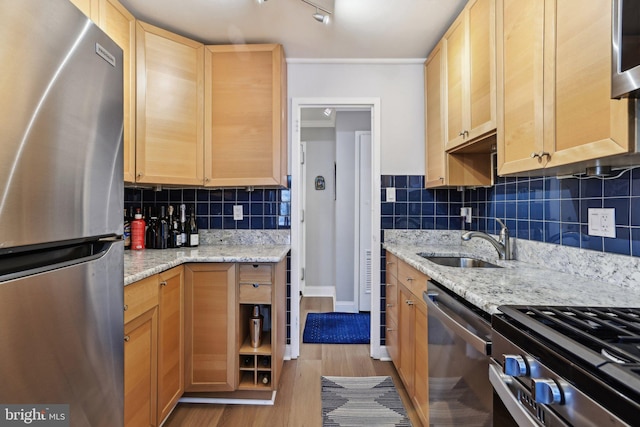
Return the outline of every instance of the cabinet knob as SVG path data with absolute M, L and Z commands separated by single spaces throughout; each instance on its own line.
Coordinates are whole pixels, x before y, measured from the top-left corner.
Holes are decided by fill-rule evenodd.
M 128 305 L 125 304 L 123 308 L 124 311 L 127 311 L 128 309 Z
M 415 279 L 411 277 L 407 277 L 406 280 L 410 282 L 411 282 Z
M 389 308 L 393 307 L 394 305 L 390 303 L 389 302 L 386 306 Z
M 389 328 L 386 329 L 387 332 L 391 332 L 395 331 L 395 329 Z
M 143 177 L 144 176 L 142 172 L 138 172 L 136 175 L 137 178 L 139 179 Z
M 461 132 L 460 130 L 459 136 L 463 136 L 461 137 L 466 138 L 467 135 L 468 137 L 469 132 L 466 130 L 462 130 Z
M 414 301 L 412 300 L 407 300 L 405 301 L 407 305 L 411 306 L 414 305 Z
M 205 177 L 204 180 L 205 184 L 206 183 L 210 182 L 210 178 L 209 177 Z
M 130 340 L 130 336 L 129 335 L 125 335 L 124 337 L 124 341 L 127 342 L 131 341 Z
M 161 283 L 160 281 L 160 286 L 164 286 L 163 287 L 167 285 L 167 282 L 166 281 L 162 281 Z
M 257 288 L 261 285 L 258 283 L 254 283 L 251 285 L 255 288 Z
M 390 261 L 385 264 L 387 265 L 394 265 L 395 263 L 396 262 L 392 262 Z

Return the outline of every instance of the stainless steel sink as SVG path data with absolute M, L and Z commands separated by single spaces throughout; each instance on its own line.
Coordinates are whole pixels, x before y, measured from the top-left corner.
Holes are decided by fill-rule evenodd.
M 475 258 L 456 256 L 433 256 L 422 253 L 416 254 L 433 263 L 444 266 L 463 268 L 502 268 L 501 266 Z

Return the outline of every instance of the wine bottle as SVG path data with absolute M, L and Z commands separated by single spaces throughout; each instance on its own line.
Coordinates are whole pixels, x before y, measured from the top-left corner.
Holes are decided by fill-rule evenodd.
M 131 250 L 141 250 L 145 249 L 145 229 L 146 225 L 139 208 L 137 208 L 135 213 L 134 219 L 131 223 Z
M 186 231 L 188 242 L 187 246 L 192 247 L 197 247 L 199 243 L 199 237 L 195 214 L 193 205 L 192 207 L 191 205 L 189 217 L 187 221 L 186 227 Z
M 130 218 L 127 209 L 124 210 L 123 234 L 124 248 L 125 250 L 130 249 L 131 245 L 131 222 L 132 218 Z
M 168 226 L 168 248 L 177 248 L 181 246 L 181 237 L 179 233 L 178 226 L 178 221 L 174 215 L 174 209 L 172 205 L 168 205 L 168 212 L 167 220 Z
M 264 372 L 259 374 L 259 382 L 264 385 L 268 385 L 270 382 L 270 377 L 269 373 Z
M 146 247 L 150 249 L 154 249 L 158 248 L 158 220 L 157 216 L 156 209 L 152 207 L 149 207 L 149 220 L 147 225 L 146 234 Z
M 181 246 L 188 246 L 186 230 L 186 205 L 181 203 L 180 208 L 180 223 L 179 227 L 180 233 Z
M 165 206 L 160 206 L 160 213 L 157 224 L 158 230 L 157 236 L 158 242 L 158 249 L 166 249 L 168 246 L 168 239 L 169 235 L 168 230 L 168 223 L 166 215 L 166 210 Z

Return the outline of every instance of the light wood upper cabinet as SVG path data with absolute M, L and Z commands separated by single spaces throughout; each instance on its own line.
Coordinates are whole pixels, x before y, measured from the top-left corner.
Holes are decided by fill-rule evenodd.
M 228 263 L 213 263 L 211 264 L 190 264 L 185 267 L 185 391 L 234 391 L 237 385 L 236 310 L 236 264 Z
M 611 34 L 611 3 L 598 0 L 548 0 L 544 1 L 524 0 L 497 0 L 498 35 L 497 39 L 498 63 L 498 112 L 498 173 L 505 174 L 557 168 L 569 165 L 578 170 L 583 162 L 629 152 L 631 146 L 629 128 L 629 99 L 610 100 Z
M 100 28 L 116 42 L 123 51 L 123 90 L 124 132 L 123 136 L 124 142 L 123 146 L 124 162 L 124 182 L 135 183 L 135 139 L 136 83 L 135 65 L 136 61 L 136 29 L 134 16 L 116 0 L 92 0 L 97 2 L 97 15 L 93 18 Z
M 94 16 L 97 5 L 95 4 L 97 0 L 69 0 L 73 4 L 89 18 L 95 20 Z
M 425 151 L 426 157 L 425 162 L 426 166 L 425 187 L 430 188 L 449 186 L 469 186 L 492 185 L 492 166 L 490 156 L 491 147 L 479 151 L 449 153 L 445 152 L 444 115 L 444 102 L 445 90 L 443 84 L 443 74 L 444 66 L 442 46 L 444 42 L 440 42 L 431 53 L 425 63 L 425 97 L 426 127 L 425 132 L 426 147 Z
M 496 95 L 495 0 L 471 0 L 446 33 L 443 39 L 444 47 L 446 84 L 445 95 L 446 106 L 445 111 L 446 149 L 449 150 L 482 138 L 496 132 Z
M 136 142 L 136 182 L 143 183 L 185 185 L 202 185 L 204 180 L 203 169 L 204 65 L 204 45 L 154 26 L 138 21 L 136 32 L 137 81 Z
M 287 124 L 286 65 L 284 51 L 280 44 L 256 45 L 206 46 L 205 63 L 205 186 L 287 186 Z
M 180 266 L 159 274 L 159 308 L 158 351 L 158 420 L 163 420 L 167 417 L 178 402 L 184 391 L 184 298 L 184 268 Z

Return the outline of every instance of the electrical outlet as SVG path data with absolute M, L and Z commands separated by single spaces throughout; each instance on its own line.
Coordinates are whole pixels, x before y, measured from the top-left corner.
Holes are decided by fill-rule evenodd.
M 616 236 L 615 221 L 615 208 L 607 208 L 603 209 L 599 208 L 588 208 L 588 234 L 592 236 L 608 237 L 615 238 Z
M 396 188 L 392 187 L 388 187 L 387 189 L 386 187 L 386 201 L 389 202 L 395 202 L 396 200 Z
M 235 221 L 243 220 L 243 209 L 242 205 L 234 205 L 233 208 L 233 217 Z
M 460 208 L 460 216 L 464 218 L 464 222 L 467 223 L 471 223 L 472 221 L 472 208 L 470 207 L 464 207 Z

